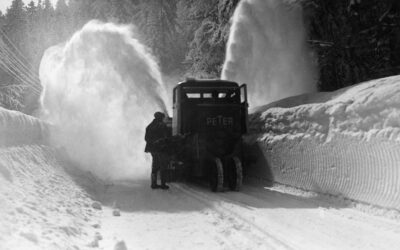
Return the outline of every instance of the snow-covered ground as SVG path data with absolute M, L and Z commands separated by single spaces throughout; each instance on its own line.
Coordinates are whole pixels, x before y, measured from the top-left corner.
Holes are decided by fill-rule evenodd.
M 54 150 L 46 146 L 32 145 L 25 145 L 16 147 L 0 148 L 0 249 L 72 249 L 76 246 L 88 245 L 95 240 L 95 233 L 92 225 L 96 225 L 96 210 L 91 207 L 93 202 L 85 191 L 77 186 L 65 172 L 62 166 L 56 158 Z
M 288 192 L 287 188 L 281 186 L 271 189 L 247 185 L 241 192 L 210 193 L 206 187 L 195 185 L 173 184 L 170 191 L 151 191 L 146 183 L 126 183 L 109 188 L 100 199 L 105 206 L 102 212 L 101 232 L 104 239 L 98 244 L 108 250 L 118 242 L 123 242 L 130 249 L 396 249 L 400 241 L 400 221 L 391 220 L 361 212 L 353 208 L 346 208 L 344 203 L 332 203 L 320 198 L 311 196 L 304 192 L 300 195 Z M 117 206 L 121 216 L 116 217 L 112 214 Z
M 400 221 L 399 212 L 343 199 L 347 197 L 395 209 L 398 201 L 395 191 L 399 186 L 400 177 L 396 167 L 398 142 L 396 117 L 398 104 L 396 94 L 400 89 L 397 85 L 400 78 L 396 77 L 367 83 L 331 94 L 319 94 L 290 98 L 260 109 L 251 122 L 252 134 L 247 141 L 256 142 L 264 156 L 258 163 L 258 169 L 252 168 L 251 173 L 262 173 L 266 179 L 272 171 L 275 181 L 303 188 L 298 189 L 278 184 L 268 187 L 262 182 L 257 183 L 249 178 L 241 192 L 211 193 L 207 187 L 200 184 L 173 183 L 169 191 L 149 189 L 149 180 L 128 179 L 113 184 L 102 182 L 89 174 L 76 170 L 57 150 L 46 144 L 46 126 L 38 120 L 15 112 L 0 110 L 1 137 L 9 139 L 0 146 L 0 249 L 224 249 L 397 249 L 400 244 Z M 339 198 L 321 193 L 340 194 Z M 310 189 L 318 192 L 309 192 L 302 189 Z M 15 129 L 12 124 L 18 124 L 19 128 Z

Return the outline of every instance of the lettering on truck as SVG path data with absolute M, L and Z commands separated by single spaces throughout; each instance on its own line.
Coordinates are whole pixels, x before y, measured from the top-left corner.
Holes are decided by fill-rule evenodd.
M 231 127 L 233 126 L 233 117 L 225 117 L 221 115 L 214 117 L 207 117 L 206 120 L 206 125 L 209 126 L 229 127 Z

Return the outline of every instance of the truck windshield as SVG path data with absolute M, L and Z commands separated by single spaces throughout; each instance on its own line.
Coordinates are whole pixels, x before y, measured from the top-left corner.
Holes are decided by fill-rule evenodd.
M 197 89 L 195 93 L 195 91 L 186 90 L 188 91 L 183 92 L 183 97 L 189 99 L 194 99 L 207 101 L 230 102 L 236 102 L 236 100 L 239 100 L 239 95 L 238 90 L 211 90 L 213 91 L 207 90 L 201 91 Z

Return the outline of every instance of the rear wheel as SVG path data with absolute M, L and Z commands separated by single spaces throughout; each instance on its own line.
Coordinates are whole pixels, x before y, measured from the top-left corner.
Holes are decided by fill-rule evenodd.
M 213 192 L 221 192 L 223 189 L 223 185 L 224 175 L 222 162 L 219 158 L 215 158 L 211 167 L 210 176 L 209 175 L 210 181 L 210 187 Z
M 241 189 L 243 180 L 242 164 L 239 158 L 235 156 L 230 159 L 229 160 L 229 167 L 228 165 L 229 170 L 228 183 L 230 189 L 234 191 L 238 191 Z

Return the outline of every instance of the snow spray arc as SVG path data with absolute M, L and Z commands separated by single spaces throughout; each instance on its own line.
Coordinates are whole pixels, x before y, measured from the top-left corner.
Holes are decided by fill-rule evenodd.
M 85 170 L 90 171 L 101 178 L 109 180 L 127 177 L 139 178 L 149 173 L 150 166 L 144 152 L 144 130 L 147 124 L 152 120 L 154 112 L 158 110 L 166 112 L 166 93 L 157 64 L 146 48 L 134 36 L 134 26 L 123 26 L 95 21 L 91 21 L 73 35 L 71 39 L 64 44 L 50 48 L 44 54 L 40 67 L 40 77 L 43 87 L 43 92 L 41 97 L 42 113 L 42 118 L 55 126 L 51 136 L 52 141 L 55 145 L 64 147 L 73 161 Z
M 226 57 L 221 78 L 249 84 L 249 103 L 253 106 L 263 105 L 285 97 L 314 91 L 317 79 L 317 72 L 313 57 L 306 43 L 306 34 L 304 25 L 302 8 L 295 0 L 242 0 L 235 11 L 228 41 Z

